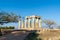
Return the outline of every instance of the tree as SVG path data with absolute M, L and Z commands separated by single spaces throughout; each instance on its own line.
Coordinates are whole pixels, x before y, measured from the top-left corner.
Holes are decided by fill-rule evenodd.
M 0 12 L 0 24 L 2 24 L 12 22 L 18 22 L 19 18 L 21 18 L 21 16 L 18 16 L 13 13 L 10 13 L 10 14 L 6 12 Z
M 8 12 L 0 12 L 0 24 L 3 25 L 5 23 L 14 22 L 18 22 L 19 18 L 21 18 L 21 16 L 18 16 L 12 13 L 9 14 Z M 1 33 L 1 28 L 0 30 L 0 35 Z
M 53 29 L 52 25 L 53 25 L 57 24 L 52 20 L 44 20 L 43 22 L 51 29 Z

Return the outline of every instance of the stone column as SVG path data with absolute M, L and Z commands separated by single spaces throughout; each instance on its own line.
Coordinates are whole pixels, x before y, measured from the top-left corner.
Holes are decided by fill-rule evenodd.
M 39 23 L 39 28 L 42 28 L 42 20 L 40 18 Z
M 35 22 L 35 18 L 32 18 L 32 23 L 31 23 L 33 30 L 35 25 L 35 24 L 34 20 Z
M 30 23 L 31 19 L 29 17 L 28 22 L 28 28 L 32 27 L 31 26 Z
M 27 20 L 25 18 L 25 27 L 26 29 L 26 24 Z
M 39 22 L 38 17 L 35 22 L 35 28 L 36 30 L 40 27 L 39 26 L 38 20 Z
M 23 30 L 24 26 L 24 20 L 22 20 L 22 25 L 21 27 Z
M 21 21 L 19 21 L 18 24 L 18 29 L 21 29 Z
M 26 28 L 28 28 L 28 18 L 26 18 Z

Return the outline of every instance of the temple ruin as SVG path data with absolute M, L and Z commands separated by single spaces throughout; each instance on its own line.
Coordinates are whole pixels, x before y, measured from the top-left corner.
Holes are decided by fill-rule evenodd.
M 42 20 L 40 16 L 33 15 L 31 16 L 27 16 L 26 15 L 25 20 L 20 20 L 18 24 L 19 24 L 18 29 L 25 30 L 40 30 L 42 27 Z

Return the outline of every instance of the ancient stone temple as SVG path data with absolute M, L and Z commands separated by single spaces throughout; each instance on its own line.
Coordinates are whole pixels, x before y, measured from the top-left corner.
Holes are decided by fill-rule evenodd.
M 19 23 L 18 29 L 27 30 L 40 30 L 42 27 L 42 20 L 40 16 L 33 15 L 31 16 L 26 16 L 25 20 L 20 20 Z

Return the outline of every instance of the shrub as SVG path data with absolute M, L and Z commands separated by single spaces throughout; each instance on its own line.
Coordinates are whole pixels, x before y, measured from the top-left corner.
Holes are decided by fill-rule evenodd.
M 28 34 L 25 40 L 42 40 L 42 39 L 37 37 L 40 36 L 35 32 L 31 32 L 30 34 L 29 32 L 29 36 Z
M 0 27 L 0 29 L 14 29 L 14 26 L 8 26 L 10 27 L 4 26 L 6 27 Z
M 10 26 L 9 29 L 14 29 L 14 26 Z

